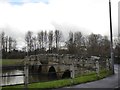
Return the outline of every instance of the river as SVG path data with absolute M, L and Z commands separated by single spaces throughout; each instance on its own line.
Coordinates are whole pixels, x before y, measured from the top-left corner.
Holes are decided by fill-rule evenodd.
M 24 76 L 15 76 L 13 77 L 2 77 L 2 81 L 1 86 L 12 85 L 19 84 L 23 84 L 24 82 Z M 44 73 L 35 72 L 38 74 L 33 73 L 33 71 L 31 72 L 30 70 L 29 75 L 29 83 L 35 82 L 39 82 L 48 81 L 52 79 L 48 78 L 48 74 L 42 74 Z M 2 73 L 3 76 L 8 75 L 17 75 L 22 74 L 25 72 L 21 69 L 13 69 L 11 70 L 3 70 Z

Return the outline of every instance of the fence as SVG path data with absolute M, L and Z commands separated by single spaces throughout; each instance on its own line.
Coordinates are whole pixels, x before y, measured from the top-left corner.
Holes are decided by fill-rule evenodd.
M 74 78 L 78 75 L 93 71 L 97 73 L 96 74 L 99 78 L 99 75 L 100 69 L 104 68 L 108 70 L 110 69 L 110 64 L 108 59 L 105 61 L 101 61 L 103 62 L 97 61 L 93 62 L 83 61 L 82 59 L 82 62 L 72 63 L 74 64 L 69 64 L 70 74 L 70 78 Z M 31 67 L 27 64 L 23 66 L 8 66 L 9 68 L 18 67 L 24 67 L 24 73 L 23 74 L 13 75 L 4 75 L 0 76 L 1 77 L 10 77 L 23 76 L 24 78 L 24 88 L 28 88 L 29 78 L 28 79 L 29 75 L 29 67 Z M 65 71 L 60 71 L 62 72 L 56 72 L 57 73 L 62 73 Z M 52 66 L 55 66 L 56 64 L 55 65 L 53 64 Z M 50 73 L 54 73 L 54 72 L 50 72 Z M 37 74 L 39 73 L 35 73 L 33 74 Z M 44 71 L 43 73 L 45 73 Z

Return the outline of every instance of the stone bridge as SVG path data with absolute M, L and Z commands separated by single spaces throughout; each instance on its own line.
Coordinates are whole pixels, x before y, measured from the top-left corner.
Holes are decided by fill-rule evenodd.
M 91 67 L 89 66 L 93 67 L 95 66 L 94 62 L 95 61 L 91 59 L 87 60 L 88 59 L 84 60 L 82 59 L 73 55 L 72 56 L 67 54 L 67 55 L 50 54 L 49 54 L 41 54 L 37 55 L 32 55 L 28 57 L 25 58 L 25 63 L 26 63 L 30 66 L 29 69 L 32 70 L 39 72 L 49 73 L 48 74 L 49 76 L 53 76 L 59 78 L 63 78 L 70 77 L 74 78 L 75 76 L 79 75 L 84 72 L 85 72 L 84 68 L 80 68 L 83 67 L 84 65 L 84 67 L 86 66 Z M 87 63 L 89 62 L 90 64 Z M 88 64 L 85 64 L 86 63 Z

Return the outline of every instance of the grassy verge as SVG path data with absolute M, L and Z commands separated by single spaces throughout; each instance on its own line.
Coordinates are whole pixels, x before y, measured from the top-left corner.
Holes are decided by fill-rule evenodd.
M 107 71 L 103 70 L 101 71 L 100 72 L 100 76 L 99 77 L 94 73 L 90 73 L 86 75 L 80 76 L 73 79 L 66 79 L 53 81 L 45 82 L 36 83 L 30 84 L 28 85 L 29 89 L 37 88 L 41 89 L 52 88 L 59 88 L 63 87 L 70 86 L 74 85 L 88 82 L 98 80 L 108 76 L 112 73 L 109 71 L 105 72 Z M 25 87 L 22 85 L 18 85 L 16 86 L 11 86 L 3 87 L 3 89 L 2 90 L 6 89 L 4 90 L 8 89 L 11 90 L 9 89 L 13 90 L 11 89 L 15 88 L 13 89 L 17 88 L 21 89 Z
M 19 65 L 23 64 L 23 59 L 2 59 L 2 62 L 0 64 L 2 63 L 2 66 L 7 66 L 12 65 L 10 66 L 15 65 Z

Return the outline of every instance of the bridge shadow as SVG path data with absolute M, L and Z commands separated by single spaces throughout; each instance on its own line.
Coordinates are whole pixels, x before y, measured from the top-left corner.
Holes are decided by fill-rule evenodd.
M 70 78 L 70 70 L 66 70 L 63 74 L 62 76 L 63 80 L 65 78 Z
M 33 65 L 30 67 L 32 72 L 33 70 L 34 72 L 34 65 Z
M 42 71 L 42 66 L 40 65 L 39 64 L 38 71 L 36 72 L 41 73 Z
M 57 79 L 57 76 L 55 68 L 52 66 L 49 68 L 48 75 L 48 77 L 50 80 Z
M 33 73 L 35 72 L 36 73 L 41 73 L 42 71 L 42 66 L 40 64 L 38 67 L 34 65 L 30 66 L 29 67 L 29 71 Z
M 35 70 L 34 65 L 30 66 L 29 67 L 29 72 L 34 72 L 34 68 Z

